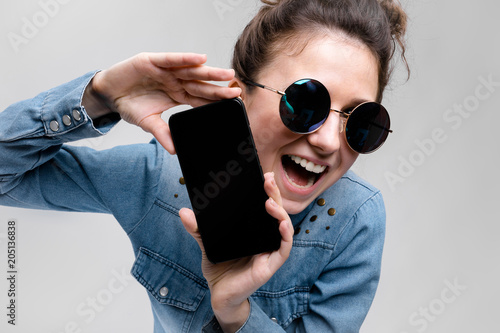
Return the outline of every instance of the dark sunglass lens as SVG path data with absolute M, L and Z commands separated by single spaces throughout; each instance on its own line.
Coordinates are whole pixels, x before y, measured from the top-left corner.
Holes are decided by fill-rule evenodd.
M 304 79 L 295 82 L 286 89 L 285 94 L 282 98 L 280 104 L 280 115 L 285 126 L 294 132 L 299 133 L 309 133 L 315 130 L 321 126 L 329 115 L 330 109 L 330 97 L 326 88 L 318 81 L 310 79 Z
M 346 136 L 349 146 L 354 150 L 360 153 L 368 153 L 374 151 L 382 145 L 388 136 L 390 127 L 390 118 L 385 108 L 380 104 L 372 102 L 368 102 L 360 105 L 350 115 L 346 125 Z

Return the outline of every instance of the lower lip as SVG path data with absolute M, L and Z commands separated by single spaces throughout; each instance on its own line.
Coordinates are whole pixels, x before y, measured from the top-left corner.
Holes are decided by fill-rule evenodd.
M 284 170 L 283 163 L 280 163 L 281 169 L 281 175 L 282 181 L 286 189 L 291 192 L 303 196 L 307 196 L 314 192 L 319 185 L 322 180 L 322 179 L 326 173 L 323 173 L 320 177 L 311 187 L 307 188 L 299 188 L 290 183 L 286 175 L 286 171 Z

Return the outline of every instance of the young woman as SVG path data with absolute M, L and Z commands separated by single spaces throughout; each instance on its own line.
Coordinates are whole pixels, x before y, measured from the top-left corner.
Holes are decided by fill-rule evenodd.
M 371 304 L 378 283 L 384 236 L 385 212 L 381 193 L 349 170 L 359 154 L 377 150 L 391 131 L 387 111 L 379 104 L 390 75 L 390 63 L 398 43 L 404 49 L 403 36 L 407 18 L 397 2 L 381 0 L 268 0 L 242 33 L 235 47 L 232 71 L 203 66 L 206 56 L 194 54 L 141 54 L 100 72 L 93 72 L 25 101 L 14 104 L 0 114 L 0 204 L 33 208 L 112 213 L 130 237 L 137 258 L 131 273 L 147 290 L 152 303 L 156 332 L 358 332 Z M 241 96 L 245 104 L 265 176 L 266 209 L 279 223 L 282 240 L 279 251 L 214 265 L 206 259 L 180 171 L 167 124 L 160 117 L 165 110 L 180 104 L 201 105 L 216 100 Z M 153 134 L 156 139 L 148 144 L 118 147 L 105 151 L 67 146 L 66 142 L 105 134 L 121 118 Z M 215 86 L 204 81 L 230 81 L 229 87 Z

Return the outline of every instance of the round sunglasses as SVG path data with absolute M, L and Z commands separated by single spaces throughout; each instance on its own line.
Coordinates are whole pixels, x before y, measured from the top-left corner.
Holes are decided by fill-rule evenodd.
M 390 129 L 390 118 L 386 109 L 381 105 L 375 102 L 365 102 L 348 111 L 340 111 L 331 109 L 330 93 L 322 83 L 313 79 L 301 79 L 291 84 L 284 92 L 252 81 L 243 81 L 247 84 L 272 91 L 281 95 L 279 110 L 281 119 L 285 126 L 292 131 L 299 134 L 309 134 L 319 129 L 327 119 L 331 111 L 338 113 L 345 119 L 342 130 L 349 146 L 353 151 L 364 154 L 373 152 L 382 146 L 391 130 Z

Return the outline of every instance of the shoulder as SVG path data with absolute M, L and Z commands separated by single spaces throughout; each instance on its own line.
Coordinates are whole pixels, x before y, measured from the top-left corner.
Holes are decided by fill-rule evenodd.
M 343 177 L 322 194 L 326 202 L 335 203 L 337 213 L 342 214 L 345 219 L 352 217 L 360 213 L 360 210 L 366 210 L 362 208 L 371 208 L 371 214 L 384 209 L 383 199 L 380 190 L 375 187 L 368 182 L 357 175 L 352 171 L 348 171 Z
M 301 222 L 299 231 L 296 236 L 297 240 L 313 240 L 328 244 L 337 250 L 345 247 L 352 239 L 363 234 L 372 238 L 383 238 L 385 231 L 385 208 L 381 192 L 375 187 L 351 171 L 349 171 L 333 185 L 319 196 L 313 204 L 312 208 Z
M 326 194 L 333 195 L 341 195 L 347 193 L 355 195 L 356 199 L 360 200 L 371 197 L 375 195 L 380 193 L 380 190 L 375 187 L 367 181 L 363 179 L 352 171 L 350 169 L 345 175 L 325 192 Z

